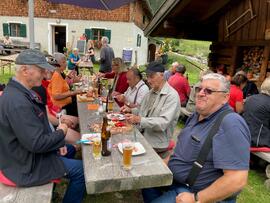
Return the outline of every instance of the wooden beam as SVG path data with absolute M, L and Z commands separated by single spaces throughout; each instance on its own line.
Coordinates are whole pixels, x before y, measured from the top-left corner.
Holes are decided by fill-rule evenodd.
M 180 10 L 181 10 L 192 0 L 165 0 L 163 4 L 155 14 L 153 18 L 149 24 L 148 24 L 144 30 L 144 35 L 147 36 L 151 35 L 151 34 L 156 27 L 160 24 L 175 7 L 179 2 L 180 6 Z
M 203 21 L 208 19 L 209 17 L 213 15 L 219 10 L 223 7 L 227 5 L 231 0 L 217 0 L 213 2 L 210 7 L 205 13 L 205 15 L 200 18 L 199 21 Z

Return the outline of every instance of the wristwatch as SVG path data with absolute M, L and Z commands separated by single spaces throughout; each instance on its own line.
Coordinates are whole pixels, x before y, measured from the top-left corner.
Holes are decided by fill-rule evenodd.
M 194 197 L 195 203 L 200 203 L 198 196 L 198 193 L 196 192 L 194 192 Z

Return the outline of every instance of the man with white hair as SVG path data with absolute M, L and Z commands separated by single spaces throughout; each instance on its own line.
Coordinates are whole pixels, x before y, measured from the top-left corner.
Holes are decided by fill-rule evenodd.
M 175 74 L 176 70 L 176 67 L 180 65 L 179 64 L 178 62 L 173 62 L 170 69 L 165 71 L 164 74 L 164 78 L 167 82 L 168 81 L 170 77 L 174 74 Z
M 28 49 L 21 52 L 16 59 L 15 63 L 17 64 L 15 77 L 10 80 L 0 99 L 0 178 L 0 182 L 9 185 L 23 187 L 27 187 L 41 185 L 63 177 L 69 178 L 69 184 L 63 202 L 82 202 L 85 191 L 85 184 L 82 161 L 60 156 L 68 153 L 65 144 L 65 138 L 68 128 L 66 124 L 59 124 L 56 131 L 52 132 L 47 117 L 45 106 L 31 89 L 35 86 L 40 86 L 41 82 L 45 75 L 45 70 L 53 71 L 54 67 L 48 64 L 45 57 L 40 51 Z
M 144 201 L 153 203 L 170 202 L 182 203 L 209 202 L 235 203 L 237 195 L 247 183 L 250 153 L 249 154 L 250 140 L 250 133 L 247 125 L 242 117 L 236 113 L 234 113 L 228 104 L 230 85 L 226 78 L 219 74 L 214 73 L 203 76 L 201 84 L 196 87 L 196 112 L 190 116 L 186 123 L 185 128 L 181 130 L 174 152 L 170 158 L 168 165 L 173 174 L 174 181 L 172 185 L 163 190 L 159 188 L 145 189 L 143 191 Z M 214 136 L 208 137 L 211 133 Z
M 108 45 L 109 40 L 108 37 L 103 36 L 101 40 L 102 46 L 100 53 L 100 67 L 99 72 L 104 73 L 111 72 L 112 70 L 112 60 L 115 56 L 114 57 L 114 52 L 112 48 Z

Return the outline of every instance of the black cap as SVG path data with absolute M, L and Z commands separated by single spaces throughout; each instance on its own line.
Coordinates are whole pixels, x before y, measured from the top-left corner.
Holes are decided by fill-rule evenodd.
M 23 51 L 16 57 L 15 64 L 22 65 L 35 65 L 41 68 L 46 69 L 51 71 L 55 70 L 55 67 L 49 64 L 46 59 L 45 55 L 41 52 L 37 50 L 32 49 L 28 49 Z
M 165 70 L 165 69 L 164 65 L 159 62 L 155 61 L 154 62 L 150 62 L 147 67 L 146 70 L 146 74 L 149 74 L 157 72 L 164 72 Z

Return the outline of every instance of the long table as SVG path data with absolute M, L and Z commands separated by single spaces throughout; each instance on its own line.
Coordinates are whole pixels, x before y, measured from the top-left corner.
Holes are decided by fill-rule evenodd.
M 132 159 L 133 168 L 129 171 L 123 170 L 121 165 L 122 161 L 122 155 L 115 145 L 126 138 L 131 138 L 130 135 L 120 134 L 112 135 L 112 152 L 110 157 L 103 157 L 99 160 L 95 160 L 92 155 L 92 149 L 91 145 L 82 145 L 82 152 L 85 178 L 87 193 L 90 194 L 102 193 L 118 191 L 129 190 L 170 185 L 172 182 L 172 173 L 160 157 L 155 152 L 140 132 L 136 128 L 136 133 L 137 141 L 143 145 L 147 153 L 137 156 L 133 156 Z M 88 104 L 89 103 L 82 103 L 78 102 L 78 109 L 81 134 L 89 133 L 88 125 L 94 121 L 97 117 L 96 111 L 86 109 Z

